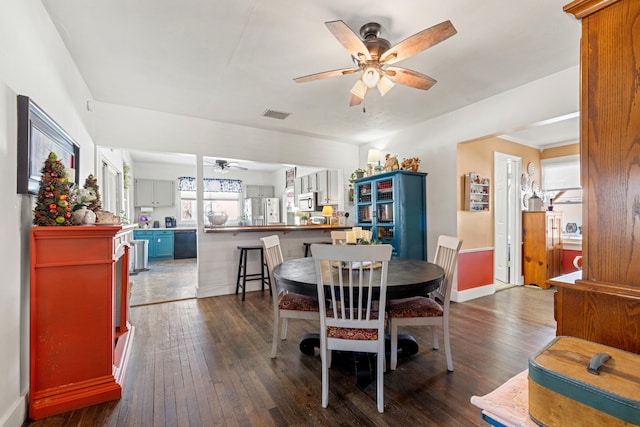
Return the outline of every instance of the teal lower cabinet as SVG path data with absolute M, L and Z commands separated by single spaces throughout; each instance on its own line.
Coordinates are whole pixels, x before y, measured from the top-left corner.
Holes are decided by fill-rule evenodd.
M 173 259 L 174 255 L 174 235 L 173 230 L 154 230 L 154 256 L 153 260 L 160 260 Z
M 174 239 L 173 230 L 150 230 L 134 230 L 134 240 L 145 240 L 149 241 L 148 248 L 148 253 L 149 261 L 166 260 L 174 258 Z

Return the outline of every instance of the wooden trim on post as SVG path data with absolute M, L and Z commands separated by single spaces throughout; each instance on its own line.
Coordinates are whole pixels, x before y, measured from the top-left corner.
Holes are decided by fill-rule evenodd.
M 574 0 L 574 1 L 564 6 L 563 10 L 568 13 L 573 14 L 577 19 L 581 19 L 615 3 L 621 0 Z

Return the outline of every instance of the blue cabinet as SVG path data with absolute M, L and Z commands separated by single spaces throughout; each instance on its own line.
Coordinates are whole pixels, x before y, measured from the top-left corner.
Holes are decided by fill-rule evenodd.
M 173 230 L 154 230 L 154 260 L 160 260 L 173 259 L 174 255 L 174 235 Z
M 148 254 L 150 262 L 151 261 L 173 259 L 174 255 L 174 239 L 173 230 L 150 230 L 148 229 L 144 230 L 134 230 L 134 240 L 145 240 L 149 241 L 148 248 Z
M 387 243 L 393 245 L 393 257 L 427 260 L 426 195 L 426 173 L 403 171 L 393 171 L 359 179 L 354 182 L 355 225 L 371 231 L 374 240 L 381 243 Z

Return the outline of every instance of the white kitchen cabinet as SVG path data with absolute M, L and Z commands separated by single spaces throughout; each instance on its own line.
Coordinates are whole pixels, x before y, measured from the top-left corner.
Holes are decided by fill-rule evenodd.
M 297 206 L 298 196 L 301 194 L 317 191 L 317 178 L 315 173 L 296 178 L 294 188 L 294 199 Z
M 302 177 L 297 177 L 294 182 L 294 199 L 296 204 L 297 204 L 298 196 L 299 195 L 305 192 L 306 192 L 306 190 L 304 186 L 304 181 Z
M 169 207 L 174 206 L 175 194 L 175 182 L 170 180 L 136 179 L 134 181 L 134 201 L 135 207 Z
M 338 205 L 338 170 L 324 170 L 316 173 L 317 187 L 317 193 L 318 191 L 317 200 L 319 205 Z
M 314 192 L 317 191 L 317 174 L 310 174 L 305 176 L 301 177 L 302 181 L 302 193 Z
M 245 198 L 270 198 L 274 197 L 274 186 L 258 185 L 246 185 L 245 188 Z

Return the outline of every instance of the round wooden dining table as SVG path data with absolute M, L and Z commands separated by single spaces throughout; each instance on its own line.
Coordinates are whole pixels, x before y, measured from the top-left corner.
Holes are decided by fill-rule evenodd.
M 444 270 L 436 264 L 424 260 L 408 259 L 393 259 L 388 263 L 387 282 L 387 299 L 394 299 L 410 297 L 418 295 L 425 296 L 439 285 L 444 276 Z M 317 296 L 317 282 L 314 258 L 309 257 L 287 260 L 276 267 L 273 272 L 279 286 L 289 291 L 310 296 Z M 380 269 L 374 269 L 373 274 L 380 274 Z
M 419 296 L 425 296 L 439 285 L 444 277 L 444 270 L 436 264 L 424 260 L 408 259 L 393 259 L 388 263 L 387 278 L 387 300 Z M 317 297 L 317 285 L 315 263 L 313 257 L 304 257 L 285 261 L 273 269 L 273 275 L 277 282 L 278 286 L 292 292 Z M 417 353 L 418 347 L 414 338 L 408 335 L 398 335 L 398 350 L 404 355 L 409 355 Z M 318 334 L 306 334 L 301 338 L 300 349 L 304 354 L 313 354 L 315 347 L 319 347 L 319 339 Z M 380 269 L 374 269 L 372 274 L 380 274 Z

